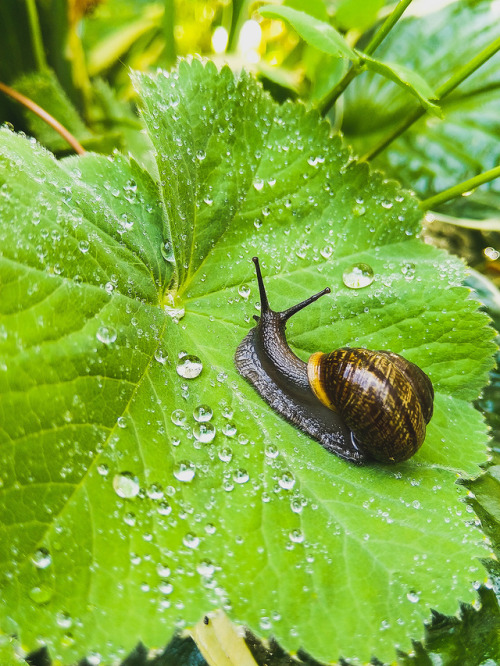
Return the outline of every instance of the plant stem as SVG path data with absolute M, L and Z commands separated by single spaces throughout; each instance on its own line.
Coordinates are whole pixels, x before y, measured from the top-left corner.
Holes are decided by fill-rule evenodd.
M 483 64 L 493 56 L 496 52 L 500 50 L 500 37 L 499 37 L 461 68 L 436 90 L 436 95 L 438 100 L 442 100 Z M 402 124 L 395 129 L 378 144 L 360 159 L 368 161 L 374 158 L 403 133 L 415 122 L 427 112 L 423 107 L 417 107 L 405 120 Z
M 500 166 L 498 166 L 460 183 L 420 202 L 419 206 L 424 210 L 428 210 L 449 200 L 457 197 L 473 190 L 485 183 L 489 182 L 494 179 L 500 177 Z
M 408 6 L 411 4 L 412 0 L 400 0 L 400 1 L 391 13 L 386 19 L 382 25 L 372 38 L 369 43 L 363 51 L 366 54 L 371 55 L 386 37 L 400 18 Z
M 363 51 L 366 55 L 371 55 L 389 33 L 411 2 L 413 0 L 401 0 L 387 18 Z M 344 76 L 324 98 L 318 103 L 318 109 L 322 115 L 326 115 L 350 83 L 363 69 L 363 62 L 352 66 Z
M 64 126 L 46 111 L 31 100 L 10 87 L 0 82 L 0 90 L 23 105 L 37 115 L 49 125 L 65 139 L 77 154 L 83 154 L 86 152 L 82 145 L 77 140 Z
M 45 56 L 43 43 L 35 0 L 25 0 L 25 2 L 32 42 L 33 52 L 36 62 L 38 70 L 40 71 L 47 68 L 47 64 Z

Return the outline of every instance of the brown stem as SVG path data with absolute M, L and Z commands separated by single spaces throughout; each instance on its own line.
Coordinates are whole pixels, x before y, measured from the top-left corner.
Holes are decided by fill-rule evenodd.
M 0 81 L 0 90 L 23 105 L 37 115 L 56 131 L 66 140 L 76 153 L 81 155 L 86 152 L 84 148 L 70 132 L 50 114 L 30 99 Z

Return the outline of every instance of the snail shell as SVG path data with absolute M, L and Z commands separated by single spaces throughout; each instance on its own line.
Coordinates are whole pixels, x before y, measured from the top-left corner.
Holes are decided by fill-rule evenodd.
M 319 441 L 325 449 L 347 460 L 360 464 L 372 459 L 390 463 L 407 460 L 419 449 L 425 439 L 426 425 L 432 416 L 433 406 L 433 388 L 430 379 L 420 368 L 397 354 L 386 351 L 372 351 L 361 348 L 341 348 L 328 354 L 318 352 L 312 355 L 307 364 L 293 353 L 287 343 L 285 330 L 287 320 L 296 313 L 330 291 L 329 287 L 283 312 L 275 312 L 269 306 L 258 260 L 254 257 L 261 302 L 261 317 L 255 316 L 257 325 L 249 331 L 236 350 L 235 363 L 240 374 L 250 382 L 265 401 L 279 414 L 311 437 Z
M 340 348 L 328 354 L 318 352 L 312 355 L 308 362 L 308 376 L 310 385 L 317 398 L 330 409 L 337 412 L 352 432 L 358 445 L 373 458 L 385 462 L 397 462 L 406 460 L 416 453 L 425 439 L 426 425 L 432 417 L 433 405 L 433 387 L 427 375 L 416 365 L 397 354 L 381 350 L 373 351 L 361 348 Z

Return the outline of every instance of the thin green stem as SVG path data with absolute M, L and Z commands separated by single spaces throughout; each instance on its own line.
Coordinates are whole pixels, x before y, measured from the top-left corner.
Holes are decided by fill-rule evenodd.
M 500 50 L 500 37 L 499 37 L 455 73 L 444 83 L 436 89 L 436 98 L 440 101 L 448 95 L 475 71 Z M 415 122 L 426 113 L 426 109 L 422 107 L 418 107 L 397 127 L 378 144 L 363 156 L 362 160 L 368 161 L 374 158 L 403 133 Z
M 425 210 L 431 209 L 445 202 L 474 190 L 478 187 L 496 178 L 500 177 L 500 166 L 498 166 L 460 183 L 420 202 L 420 207 Z
M 44 47 L 35 0 L 25 0 L 25 2 L 32 42 L 33 51 L 38 70 L 42 70 L 47 68 L 47 62 L 45 56 Z
M 357 75 L 363 71 L 363 61 L 356 63 L 348 70 L 344 76 L 324 98 L 318 103 L 318 109 L 322 115 L 326 115 L 333 106 L 339 97 Z M 400 0 L 400 1 L 373 37 L 363 52 L 370 56 L 387 36 L 411 2 L 413 0 Z
M 368 55 L 371 55 L 387 36 L 409 5 L 411 4 L 412 0 L 400 0 L 400 1 L 375 34 L 369 43 L 363 51 Z

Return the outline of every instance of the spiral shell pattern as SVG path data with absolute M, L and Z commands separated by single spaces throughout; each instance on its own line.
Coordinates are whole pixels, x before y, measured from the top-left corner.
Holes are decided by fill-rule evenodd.
M 339 414 L 353 434 L 357 444 L 372 457 L 383 462 L 399 462 L 409 459 L 420 447 L 425 439 L 426 425 L 432 416 L 434 391 L 430 379 L 419 367 L 397 354 L 385 351 L 373 351 L 362 348 L 340 348 L 327 354 L 318 351 L 310 357 L 308 364 L 308 377 L 311 388 L 321 403 Z

